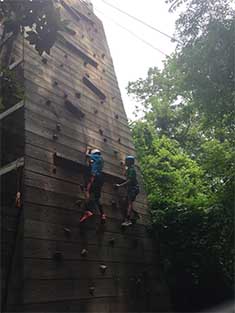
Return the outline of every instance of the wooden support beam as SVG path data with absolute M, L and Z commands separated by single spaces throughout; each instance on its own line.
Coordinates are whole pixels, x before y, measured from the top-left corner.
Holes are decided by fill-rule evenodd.
M 24 102 L 23 100 L 19 102 L 2 113 L 0 115 L 0 121 L 4 119 L 4 118 L 18 110 L 24 106 Z
M 18 66 L 22 63 L 23 63 L 23 59 L 21 59 L 9 65 L 9 70 L 12 70 Z
M 0 176 L 3 176 L 5 174 L 9 173 L 9 172 L 14 170 L 20 167 L 24 166 L 24 157 L 22 157 L 0 168 Z
M 61 0 L 61 3 L 62 5 L 72 16 L 73 17 L 77 20 L 80 21 L 80 15 L 72 8 L 74 7 L 69 6 L 65 1 Z
M 83 81 L 86 86 L 94 92 L 92 93 L 95 93 L 100 99 L 104 101 L 106 98 L 105 94 L 97 87 L 87 78 L 85 77 L 83 77 Z
M 7 43 L 10 38 L 14 35 L 13 32 L 9 34 L 0 44 L 0 49 L 1 49 L 3 45 Z

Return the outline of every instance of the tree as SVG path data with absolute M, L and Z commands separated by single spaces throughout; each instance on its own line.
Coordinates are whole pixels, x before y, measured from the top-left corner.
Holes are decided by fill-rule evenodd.
M 235 100 L 234 85 L 234 33 L 235 21 L 232 8 L 227 0 L 194 0 L 170 1 L 172 11 L 184 1 L 187 9 L 182 13 L 176 24 L 177 35 L 181 42 L 172 56 L 166 59 L 163 70 L 155 68 L 149 70 L 147 78 L 129 83 L 128 90 L 139 102 L 144 114 L 143 118 L 132 124 L 132 130 L 149 200 L 153 227 L 159 239 L 162 262 L 176 311 L 193 311 L 205 309 L 234 296 L 234 270 L 233 266 L 235 257 L 234 240 L 234 192 L 235 188 L 234 147 L 234 104 Z
M 53 0 L 22 0 L 18 1 L 6 0 L 0 1 L 0 21 L 2 22 L 4 29 L 2 39 L 3 40 L 6 35 L 10 33 L 17 35 L 22 29 L 26 30 L 27 35 L 26 39 L 33 45 L 40 55 L 45 51 L 46 53 L 50 54 L 50 50 L 56 40 L 59 31 L 67 31 L 73 34 L 75 32 L 68 28 L 68 20 L 62 20 L 59 7 L 56 7 Z

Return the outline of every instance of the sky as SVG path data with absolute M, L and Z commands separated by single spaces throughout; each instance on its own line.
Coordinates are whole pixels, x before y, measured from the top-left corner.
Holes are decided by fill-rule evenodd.
M 100 18 L 103 23 L 108 43 L 114 63 L 115 70 L 119 84 L 126 112 L 129 119 L 135 119 L 134 113 L 136 103 L 134 99 L 127 95 L 126 87 L 129 81 L 135 81 L 140 78 L 145 78 L 150 67 L 156 66 L 162 69 L 162 62 L 165 58 L 165 56 L 139 40 L 125 30 L 115 24 L 114 21 L 126 28 L 165 53 L 169 55 L 174 51 L 175 45 L 170 39 L 156 32 L 133 20 L 107 5 L 101 0 L 92 0 L 95 14 Z M 174 34 L 176 15 L 168 12 L 168 6 L 164 0 L 147 0 L 143 1 L 125 0 L 105 0 L 108 2 L 155 27 L 171 36 L 175 35 Z

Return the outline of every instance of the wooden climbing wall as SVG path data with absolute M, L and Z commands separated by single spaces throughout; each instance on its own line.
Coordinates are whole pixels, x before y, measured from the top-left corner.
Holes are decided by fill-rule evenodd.
M 12 53 L 17 61 L 23 59 L 25 93 L 24 118 L 25 127 L 24 136 L 24 200 L 23 213 L 24 219 L 23 242 L 23 278 L 16 291 L 17 297 L 8 297 L 8 309 L 29 312 L 128 312 L 167 311 L 169 307 L 168 294 L 160 271 L 158 250 L 146 230 L 148 219 L 147 204 L 140 174 L 138 173 L 141 190 L 135 203 L 135 210 L 141 215 L 137 223 L 123 232 L 120 225 L 123 219 L 124 195 L 113 190 L 113 184 L 123 181 L 122 170 L 122 163 L 126 155 L 135 154 L 134 148 L 129 128 L 102 23 L 87 6 L 84 2 L 76 0 L 60 0 L 62 16 L 71 21 L 70 27 L 77 33 L 73 35 L 62 33 L 49 55 L 40 56 L 29 44 L 21 39 L 15 42 Z M 86 222 L 84 226 L 79 226 L 79 220 L 82 212 L 81 203 L 83 195 L 85 153 L 87 146 L 101 149 L 105 163 L 104 169 L 105 179 L 101 202 L 108 217 L 106 224 L 101 226 L 98 214 Z M 103 264 L 108 267 L 104 273 L 99 267 Z M 80 254 L 84 248 L 88 253 L 84 255 Z

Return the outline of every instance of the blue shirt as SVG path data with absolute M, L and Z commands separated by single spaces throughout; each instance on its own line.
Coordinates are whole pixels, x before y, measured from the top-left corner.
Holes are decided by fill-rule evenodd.
M 102 156 L 97 154 L 89 154 L 87 155 L 90 159 L 91 173 L 91 175 L 96 176 L 101 174 L 103 169 L 103 162 L 104 164 Z

